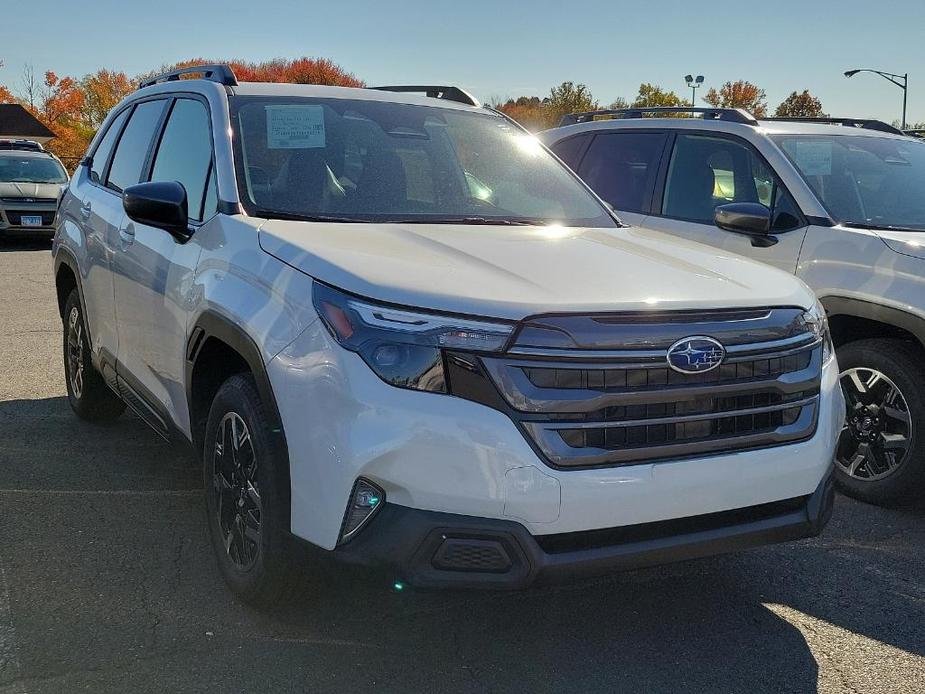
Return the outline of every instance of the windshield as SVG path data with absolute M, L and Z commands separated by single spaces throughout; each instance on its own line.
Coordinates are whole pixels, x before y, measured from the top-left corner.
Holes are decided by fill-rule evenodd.
M 428 223 L 514 224 L 614 227 L 616 223 L 602 206 L 538 141 L 499 116 L 434 107 L 361 100 L 293 98 L 236 97 L 231 104 L 239 188 L 245 207 L 250 214 L 338 221 Z
M 866 136 L 812 135 L 775 135 L 774 139 L 793 163 L 835 220 L 843 224 L 879 228 L 924 230 L 925 223 L 925 143 L 909 140 Z
M 58 162 L 50 157 L 35 157 L 18 155 L 2 154 L 0 158 L 0 182 L 45 183 L 65 183 L 67 179 L 66 172 Z

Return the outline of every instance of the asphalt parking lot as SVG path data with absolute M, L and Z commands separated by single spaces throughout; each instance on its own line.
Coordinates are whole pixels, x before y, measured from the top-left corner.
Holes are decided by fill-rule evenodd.
M 292 604 L 274 613 L 261 613 L 237 604 L 223 586 L 207 542 L 199 474 L 184 452 L 168 446 L 130 415 L 108 428 L 80 423 L 69 411 L 62 378 L 60 321 L 57 316 L 47 247 L 8 244 L 0 250 L 0 582 L 0 694 L 51 692 L 274 692 L 278 691 L 579 692 L 923 692 L 925 687 L 925 507 L 883 511 L 839 497 L 833 521 L 822 538 L 618 576 L 593 583 L 513 594 L 394 592 L 386 582 L 334 570 Z

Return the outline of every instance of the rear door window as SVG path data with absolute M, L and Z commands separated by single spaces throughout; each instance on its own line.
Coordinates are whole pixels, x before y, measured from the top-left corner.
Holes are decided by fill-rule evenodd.
M 164 99 L 143 102 L 137 105 L 131 115 L 117 146 L 108 175 L 107 185 L 118 192 L 122 192 L 127 187 L 138 183 L 141 179 L 151 142 L 157 128 L 165 103 Z
M 628 212 L 647 212 L 666 138 L 665 133 L 631 132 L 597 134 L 583 158 L 578 173 L 594 191 L 616 210 Z

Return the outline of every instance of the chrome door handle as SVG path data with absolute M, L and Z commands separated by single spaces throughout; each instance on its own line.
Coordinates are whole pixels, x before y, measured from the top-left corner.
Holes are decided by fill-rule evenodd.
M 92 209 L 91 203 L 89 201 L 84 203 L 80 207 L 80 211 L 81 215 L 84 219 L 88 219 L 91 215 Z
M 119 229 L 119 234 L 120 238 L 123 243 L 123 246 L 131 245 L 134 241 L 135 237 L 135 233 L 133 225 L 129 225 Z

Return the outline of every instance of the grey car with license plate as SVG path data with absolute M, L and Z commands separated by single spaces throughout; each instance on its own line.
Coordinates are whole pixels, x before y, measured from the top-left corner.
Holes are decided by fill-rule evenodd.
M 32 141 L 0 141 L 0 237 L 26 237 L 50 239 L 54 234 L 56 213 L 59 201 L 68 181 L 66 170 L 58 159 Z

